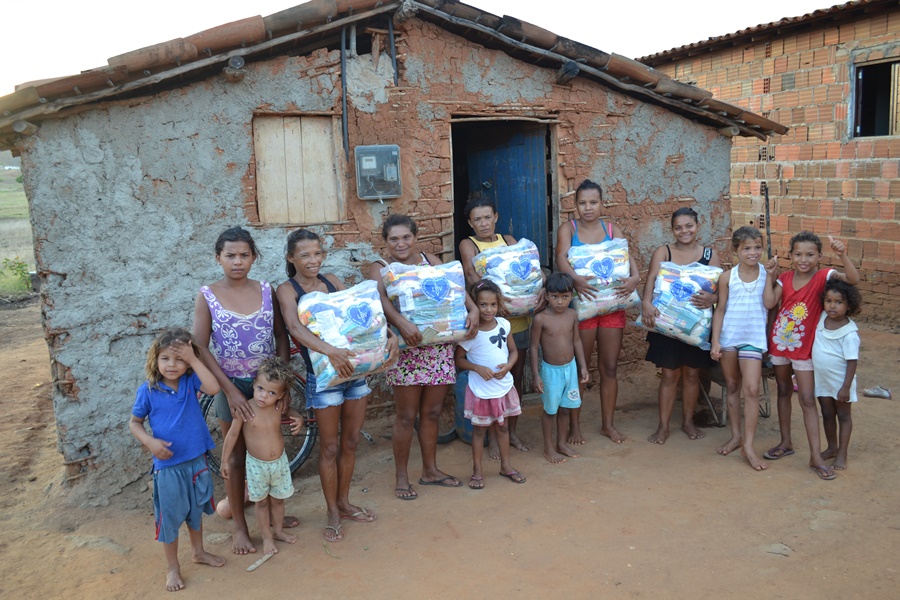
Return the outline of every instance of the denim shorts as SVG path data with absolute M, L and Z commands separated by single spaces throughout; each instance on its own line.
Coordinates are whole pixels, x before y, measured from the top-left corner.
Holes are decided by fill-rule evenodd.
M 177 542 L 180 525 L 185 522 L 191 530 L 200 531 L 202 515 L 215 513 L 215 503 L 213 499 L 213 484 L 208 467 L 206 455 L 204 454 L 191 460 L 155 471 L 153 475 L 153 501 L 156 529 L 156 540 L 165 543 Z
M 370 394 L 372 390 L 368 387 L 365 377 L 348 381 L 327 388 L 320 392 L 316 392 L 316 381 L 314 375 L 307 373 L 306 396 L 306 408 L 315 410 L 342 405 L 345 400 L 357 400 Z

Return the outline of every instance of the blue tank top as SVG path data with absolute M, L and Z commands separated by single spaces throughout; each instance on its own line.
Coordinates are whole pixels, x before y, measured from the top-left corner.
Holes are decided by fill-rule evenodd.
M 572 223 L 573 231 L 571 242 L 572 247 L 587 245 L 578 239 L 577 220 L 574 219 L 569 222 Z M 601 219 L 600 222 L 605 234 L 605 238 L 600 243 L 613 239 L 612 224 L 604 223 Z

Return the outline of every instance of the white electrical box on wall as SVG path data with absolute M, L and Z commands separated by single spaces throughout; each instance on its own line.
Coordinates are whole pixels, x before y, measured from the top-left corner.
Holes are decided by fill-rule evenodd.
M 355 147 L 354 152 L 356 160 L 357 194 L 360 199 L 379 200 L 390 198 L 396 198 L 402 196 L 402 184 L 400 174 L 400 156 L 399 145 L 371 145 Z

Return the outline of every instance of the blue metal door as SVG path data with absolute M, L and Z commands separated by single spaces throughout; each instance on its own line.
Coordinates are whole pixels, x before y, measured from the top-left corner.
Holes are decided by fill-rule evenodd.
M 470 141 L 467 152 L 469 192 L 480 192 L 483 196 L 493 200 L 500 216 L 496 229 L 498 233 L 509 234 L 517 239 L 526 238 L 534 242 L 540 252 L 542 265 L 550 267 L 546 151 L 547 126 L 528 123 L 513 123 L 487 125 L 479 131 L 480 135 Z

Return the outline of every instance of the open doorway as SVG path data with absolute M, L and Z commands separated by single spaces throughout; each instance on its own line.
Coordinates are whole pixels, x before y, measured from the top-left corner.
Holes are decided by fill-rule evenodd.
M 552 223 L 550 189 L 550 132 L 547 124 L 525 121 L 495 121 L 456 122 L 452 124 L 455 249 L 463 238 L 472 234 L 463 211 L 470 195 L 479 193 L 493 201 L 500 216 L 496 229 L 497 233 L 509 234 L 518 239 L 526 238 L 534 242 L 540 252 L 542 265 L 552 270 L 553 260 L 550 244 Z

